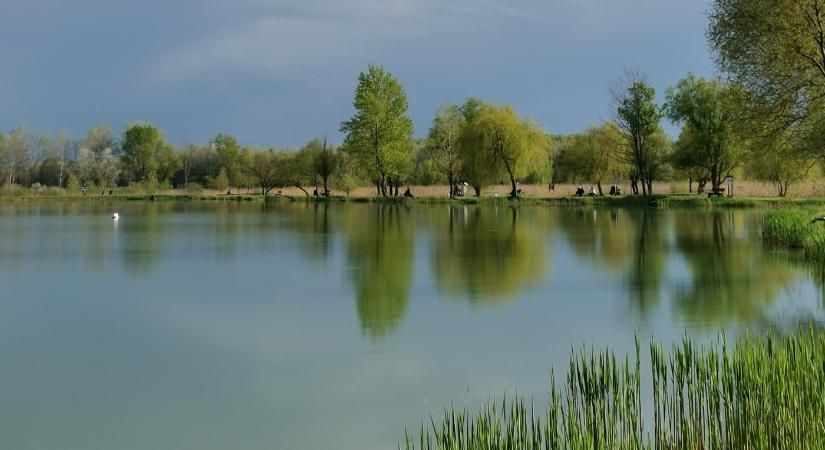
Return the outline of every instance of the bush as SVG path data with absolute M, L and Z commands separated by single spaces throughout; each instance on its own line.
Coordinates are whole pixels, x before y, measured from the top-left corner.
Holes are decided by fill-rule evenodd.
M 198 195 L 202 192 L 204 188 L 199 183 L 191 182 L 189 183 L 188 183 L 185 189 L 185 192 L 189 194 Z
M 5 184 L 0 187 L 0 196 L 7 197 L 19 197 L 25 195 L 27 189 L 17 184 Z
M 74 174 L 70 174 L 67 178 L 66 183 L 66 191 L 71 194 L 75 194 L 79 193 L 81 188 L 80 183 L 78 179 Z

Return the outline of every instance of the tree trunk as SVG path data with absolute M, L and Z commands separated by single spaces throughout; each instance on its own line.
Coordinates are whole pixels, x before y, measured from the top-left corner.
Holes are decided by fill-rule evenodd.
M 323 179 L 324 196 L 329 197 L 330 193 L 328 186 L 328 176 L 324 176 Z
M 603 196 L 603 192 L 602 188 L 601 183 L 600 181 L 597 181 L 597 187 L 599 196 Z
M 478 197 L 482 196 L 481 195 L 481 186 L 473 186 L 475 192 L 475 196 Z
M 647 183 L 647 187 L 648 195 L 653 195 L 652 184 L 652 180 L 648 180 Z
M 511 190 L 510 197 L 512 198 L 516 198 L 518 197 L 517 186 L 516 181 L 511 172 L 510 176 L 511 186 Z
M 692 188 L 692 179 L 693 178 L 689 177 L 689 193 L 691 194 L 693 193 Z
M 721 182 L 719 179 L 719 173 L 717 167 L 713 166 L 711 170 L 712 191 L 714 191 L 719 188 L 720 184 L 721 186 Z
M 452 174 L 448 174 L 449 195 L 450 200 L 451 199 L 455 196 L 454 195 L 455 185 Z

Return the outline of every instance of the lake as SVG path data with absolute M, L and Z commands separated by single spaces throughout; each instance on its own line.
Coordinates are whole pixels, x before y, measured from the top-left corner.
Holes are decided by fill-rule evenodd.
M 448 405 L 473 408 L 493 396 L 517 392 L 545 402 L 551 369 L 563 375 L 571 348 L 611 348 L 620 353 L 632 351 L 635 336 L 670 342 L 687 334 L 702 340 L 789 328 L 823 318 L 823 275 L 790 253 L 762 248 L 759 236 L 760 210 L 671 210 L 439 205 L 398 205 L 285 202 L 81 202 L 0 204 L 0 447 L 18 450 L 394 449 L 406 426 L 413 430 Z

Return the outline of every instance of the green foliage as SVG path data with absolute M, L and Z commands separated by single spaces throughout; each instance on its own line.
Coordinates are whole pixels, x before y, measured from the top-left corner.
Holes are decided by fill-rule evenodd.
M 649 356 L 645 363 L 650 372 L 650 384 L 643 388 L 641 351 L 637 339 L 635 358 L 622 358 L 610 351 L 581 351 L 571 353 L 567 376 L 560 385 L 551 377 L 549 399 L 544 413 L 538 413 L 521 398 L 517 397 L 487 404 L 472 417 L 466 410 L 446 409 L 442 421 L 432 421 L 432 427 L 422 425 L 417 437 L 407 433 L 398 447 L 408 450 L 437 448 L 443 450 L 520 449 L 613 449 L 617 450 L 750 448 L 755 449 L 809 449 L 825 447 L 825 429 L 820 425 L 825 419 L 825 371 L 825 335 L 812 331 L 792 337 L 745 339 L 729 349 L 723 339 L 716 345 L 702 346 L 686 337 L 667 354 L 660 344 L 651 342 Z
M 212 188 L 221 192 L 229 188 L 229 178 L 227 174 L 226 168 L 222 167 L 219 172 L 212 185 Z
M 449 189 L 449 196 L 452 197 L 454 193 L 453 186 L 457 183 L 462 170 L 462 163 L 459 150 L 459 139 L 463 128 L 467 121 L 461 107 L 454 105 L 442 106 L 438 111 L 429 132 L 425 149 L 425 153 L 428 157 L 427 167 L 442 174 L 441 179 L 445 176 Z M 435 181 L 436 177 L 429 175 L 428 180 Z M 466 104 L 465 107 L 472 108 Z
M 339 168 L 340 159 L 336 149 L 328 145 L 325 137 L 319 151 L 315 156 L 313 163 L 313 171 L 321 180 L 325 196 L 330 196 L 330 181 L 336 173 Z
M 656 136 L 664 136 L 660 126 L 661 113 L 655 102 L 655 89 L 638 75 L 630 74 L 624 84 L 614 91 L 614 99 L 617 105 L 616 124 L 624 137 L 624 159 L 631 167 L 631 180 L 635 193 L 639 193 L 635 182 L 640 180 L 642 187 L 642 193 L 646 195 L 652 194 L 652 184 L 661 166 L 661 138 Z
M 777 186 L 779 196 L 783 197 L 787 195 L 790 185 L 800 181 L 806 177 L 815 162 L 812 152 L 805 148 L 805 135 L 800 135 L 788 130 L 771 137 L 757 140 L 748 155 L 748 161 L 746 165 L 748 175 L 757 179 L 770 182 Z
M 367 72 L 360 73 L 354 100 L 355 114 L 351 119 L 341 124 L 341 131 L 346 133 L 345 145 L 353 156 L 366 168 L 368 174 L 384 196 L 388 195 L 388 185 L 396 184 L 410 173 L 413 160 L 412 135 L 413 127 L 411 119 L 407 116 L 408 102 L 404 90 L 395 78 L 381 67 L 370 65 Z
M 676 86 L 669 88 L 666 94 L 667 102 L 665 108 L 670 119 L 684 126 L 678 148 L 679 152 L 673 161 L 681 169 L 700 168 L 708 173 L 713 187 L 720 187 L 724 179 L 742 160 L 745 148 L 736 130 L 742 95 L 741 91 L 733 85 L 726 84 L 718 80 L 710 80 L 690 74 L 685 78 L 679 81 Z
M 145 181 L 156 176 L 161 163 L 159 156 L 165 149 L 166 145 L 159 130 L 150 124 L 136 124 L 128 126 L 124 133 L 122 145 L 123 156 L 122 161 L 132 180 L 139 181 Z
M 507 175 L 511 185 L 511 197 L 517 197 L 517 181 L 527 176 L 532 168 L 546 164 L 549 138 L 532 123 L 518 117 L 512 108 L 486 105 L 481 106 L 477 116 L 463 127 L 459 143 L 460 156 L 469 182 L 479 194 L 482 187 L 492 184 L 499 175 Z
M 608 122 L 599 127 L 590 127 L 585 133 L 567 136 L 560 145 L 555 164 L 558 175 L 557 179 L 567 181 L 578 181 L 595 182 L 602 194 L 602 182 L 615 179 L 627 172 L 626 165 L 622 163 L 623 138 L 615 124 Z
M 80 192 L 81 187 L 80 182 L 77 177 L 73 174 L 69 174 L 66 180 L 66 191 L 71 194 L 76 194 Z
M 338 151 L 338 169 L 332 180 L 333 186 L 342 191 L 347 195 L 349 195 L 353 189 L 359 186 L 362 182 L 360 178 L 357 160 L 345 151 Z
M 280 184 L 281 178 L 281 174 L 278 166 L 281 162 L 273 150 L 267 151 L 259 151 L 252 153 L 249 159 L 245 163 L 245 170 L 257 184 L 261 191 L 261 195 L 266 196 L 269 192 Z
M 232 135 L 219 133 L 214 139 L 213 144 L 221 166 L 225 169 L 225 173 L 228 178 L 229 186 L 238 186 L 241 180 L 243 168 L 243 163 L 241 157 L 241 146 Z
M 711 7 L 708 37 L 714 51 L 719 68 L 750 94 L 749 103 L 752 118 L 763 123 L 768 130 L 776 131 L 808 117 L 811 112 L 822 108 L 825 95 L 825 55 L 823 51 L 825 25 L 822 0 L 714 0 Z

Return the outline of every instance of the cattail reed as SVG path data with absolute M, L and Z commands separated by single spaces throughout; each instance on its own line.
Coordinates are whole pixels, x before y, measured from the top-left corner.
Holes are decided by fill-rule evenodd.
M 825 449 L 825 335 L 811 331 L 790 337 L 746 338 L 730 349 L 722 337 L 717 344 L 702 346 L 686 337 L 668 352 L 659 344 L 651 342 L 649 366 L 651 379 L 643 389 L 651 389 L 652 404 L 642 402 L 641 367 L 638 339 L 634 358 L 621 359 L 612 352 L 579 351 L 571 354 L 566 379 L 560 386 L 552 375 L 549 397 L 541 412 L 519 397 L 490 402 L 472 415 L 465 410 L 447 409 L 441 420 L 421 427 L 417 437 L 406 434 L 398 449 L 474 450 L 478 449 L 537 450 L 612 450 L 799 449 Z

